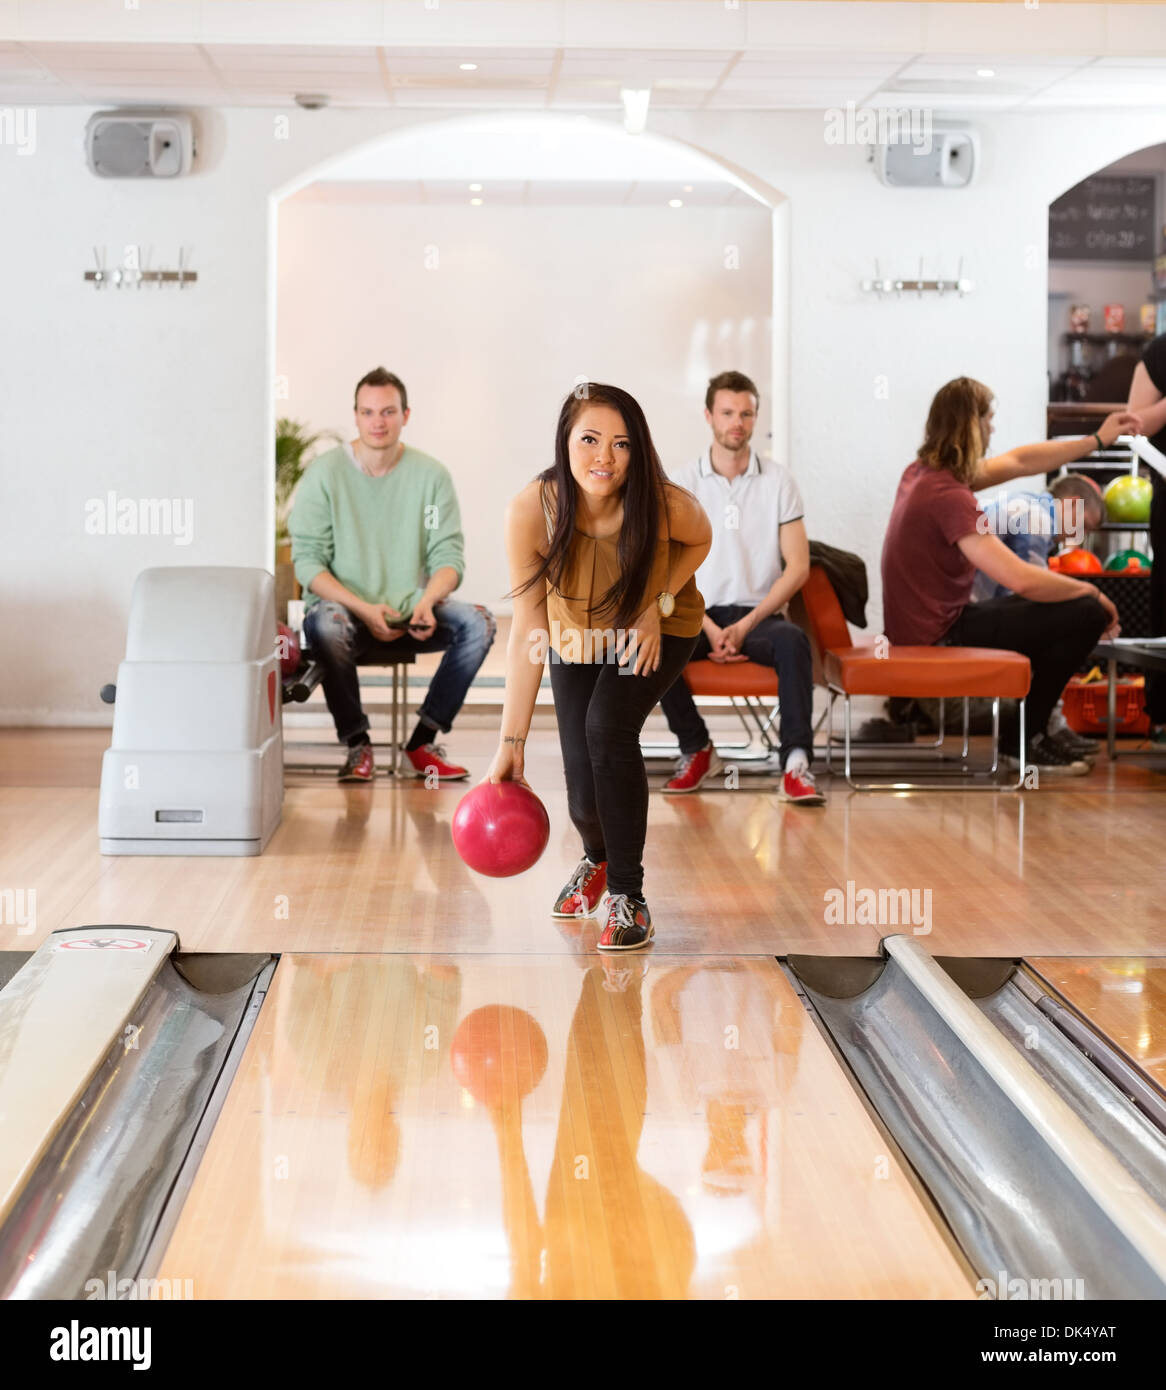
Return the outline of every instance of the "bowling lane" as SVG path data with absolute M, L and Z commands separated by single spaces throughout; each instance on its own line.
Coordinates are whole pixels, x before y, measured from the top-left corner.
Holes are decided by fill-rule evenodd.
M 970 1298 L 964 1271 L 772 958 L 654 956 L 650 959 L 285 955 L 157 1276 L 192 1279 L 196 1298 L 298 1297 L 757 1298 Z
M 1166 957 L 1074 957 L 1072 958 L 1038 957 L 1028 959 L 1026 963 L 1099 1031 L 1166 1091 Z

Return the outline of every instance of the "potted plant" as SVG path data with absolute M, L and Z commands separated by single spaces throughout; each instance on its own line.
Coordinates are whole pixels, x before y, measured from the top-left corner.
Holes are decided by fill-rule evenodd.
M 277 422 L 275 484 L 276 506 L 276 555 L 275 578 L 277 614 L 281 621 L 286 619 L 288 600 L 299 596 L 299 589 L 295 579 L 287 524 L 295 489 L 310 459 L 309 455 L 321 441 L 338 441 L 338 436 L 332 431 L 311 432 L 304 423 L 281 417 Z

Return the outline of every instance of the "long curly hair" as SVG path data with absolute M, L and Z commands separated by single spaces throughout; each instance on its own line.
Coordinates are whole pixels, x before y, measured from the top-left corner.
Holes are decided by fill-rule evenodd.
M 919 451 L 919 460 L 933 468 L 946 470 L 963 483 L 970 485 L 977 474 L 985 452 L 985 441 L 980 421 L 992 410 L 993 394 L 984 384 L 971 378 L 960 377 L 945 384 L 934 396 L 927 420 L 924 439 Z

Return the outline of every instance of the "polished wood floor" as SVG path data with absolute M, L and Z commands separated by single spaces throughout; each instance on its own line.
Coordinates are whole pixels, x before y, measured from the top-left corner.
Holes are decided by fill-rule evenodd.
M 968 1279 L 774 961 L 656 956 L 633 959 L 415 956 L 285 956 L 158 1275 L 192 1280 L 196 1297 L 515 1297 L 556 1299 L 971 1298 Z
M 1028 962 L 1033 969 L 1099 1031 L 1111 1041 L 1166 1091 L 1166 958 L 1106 957 L 1063 959 L 1034 958 Z
M 1166 856 L 1159 851 L 1166 800 L 1166 760 L 1101 762 L 1092 774 L 1023 794 L 958 793 L 854 794 L 823 778 L 829 804 L 819 809 L 778 803 L 769 784 L 681 797 L 652 795 L 644 884 L 657 928 L 657 949 L 674 954 L 873 953 L 894 922 L 834 921 L 827 894 L 907 888 L 928 918 L 905 926 L 938 954 L 1166 955 Z M 581 850 L 567 813 L 557 736 L 552 729 L 534 733 L 528 756 L 529 778 L 549 809 L 553 836 L 540 864 L 517 880 L 485 880 L 465 868 L 452 851 L 448 825 L 465 783 L 428 789 L 418 781 L 342 787 L 329 778 L 306 776 L 288 782 L 281 825 L 263 856 L 251 859 L 101 857 L 96 834 L 97 788 L 105 730 L 0 730 L 0 886 L 35 892 L 34 930 L 0 922 L 0 951 L 37 944 L 56 927 L 121 922 L 175 930 L 185 950 L 591 954 L 598 928 L 576 933 L 557 926 L 546 911 Z M 485 773 L 497 735 L 472 728 L 446 740 L 477 781 Z
M 331 777 L 289 777 L 281 827 L 258 859 L 101 857 L 95 824 L 103 730 L 0 730 L 0 950 L 31 950 L 57 927 L 116 923 L 173 929 L 186 951 L 274 951 L 282 958 L 158 1276 L 194 1280 L 196 1297 L 382 1296 L 579 1298 L 970 1297 L 973 1283 L 793 993 L 775 957 L 790 953 L 873 954 L 888 931 L 912 931 L 936 954 L 1033 956 L 1061 972 L 1052 982 L 1081 993 L 1083 958 L 1166 957 L 1166 858 L 1158 853 L 1166 767 L 1133 759 L 1027 794 L 854 795 L 825 779 L 825 808 L 778 804 L 771 783 L 743 779 L 739 791 L 651 799 L 645 885 L 658 931 L 652 951 L 611 960 L 595 953 L 598 922 L 555 922 L 547 909 L 580 851 L 567 812 L 556 733 L 535 726 L 527 774 L 550 811 L 553 837 L 541 862 L 517 880 L 480 879 L 453 854 L 448 824 L 465 784 L 390 783 L 341 788 Z M 1166 1050 L 1159 983 L 1153 1016 L 1108 1012 L 1100 1027 L 1148 1036 L 1140 1057 L 1157 1066 Z M 906 890 L 914 916 L 892 922 L 845 910 L 848 892 L 855 905 L 864 890 Z M 447 745 L 480 779 L 496 736 L 483 727 L 458 730 Z

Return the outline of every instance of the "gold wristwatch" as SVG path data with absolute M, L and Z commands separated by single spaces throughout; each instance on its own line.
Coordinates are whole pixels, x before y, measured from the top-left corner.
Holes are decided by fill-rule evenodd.
M 660 613 L 663 618 L 668 618 L 673 614 L 675 607 L 675 598 L 670 592 L 662 591 L 657 597 L 657 605 Z

